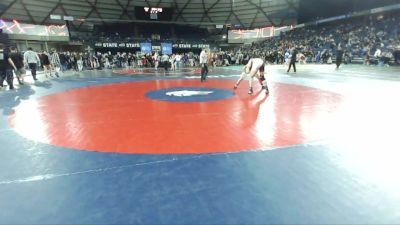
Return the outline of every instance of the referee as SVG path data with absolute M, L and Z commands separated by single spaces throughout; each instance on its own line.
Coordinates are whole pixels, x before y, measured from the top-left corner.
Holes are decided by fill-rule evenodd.
M 297 51 L 295 47 L 293 47 L 292 50 L 291 57 L 289 63 L 289 67 L 287 71 L 287 73 L 289 73 L 292 66 L 293 64 L 294 73 L 296 73 L 296 65 L 295 65 L 297 58 Z
M 336 52 L 336 69 L 340 69 L 339 68 L 342 63 L 343 57 L 344 52 L 341 47 L 338 47 L 338 48 Z
M 201 72 L 201 82 L 206 81 L 206 80 L 208 73 L 208 50 L 204 48 L 200 54 L 200 58 Z

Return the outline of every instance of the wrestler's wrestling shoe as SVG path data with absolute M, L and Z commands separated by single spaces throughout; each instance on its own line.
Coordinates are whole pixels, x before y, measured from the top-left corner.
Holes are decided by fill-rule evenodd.
M 249 95 L 253 94 L 253 90 L 254 89 L 250 88 L 248 93 Z

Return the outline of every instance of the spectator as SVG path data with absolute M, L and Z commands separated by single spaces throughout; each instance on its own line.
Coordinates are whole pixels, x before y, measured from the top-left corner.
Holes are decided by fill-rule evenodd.
M 13 62 L 15 66 L 14 72 L 15 72 L 19 84 L 21 85 L 25 84 L 23 83 L 24 77 L 26 72 L 24 68 L 24 58 L 20 52 L 18 52 L 17 48 L 13 46 L 13 47 L 9 48 L 11 49 L 10 58 Z
M 40 66 L 40 59 L 37 53 L 33 51 L 34 50 L 30 47 L 29 46 L 28 51 L 27 50 L 24 54 L 24 60 L 25 62 L 28 66 L 31 71 L 32 76 L 35 81 L 37 80 L 36 74 L 37 76 L 37 67 Z

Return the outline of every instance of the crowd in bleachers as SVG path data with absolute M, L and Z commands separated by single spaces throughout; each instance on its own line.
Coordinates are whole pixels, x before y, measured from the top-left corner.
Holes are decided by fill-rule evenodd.
M 288 62 L 295 47 L 298 59 L 301 63 L 333 63 L 337 49 L 344 53 L 343 59 L 344 63 L 350 63 L 358 61 L 367 65 L 379 65 L 400 64 L 400 34 L 399 30 L 400 18 L 400 11 L 383 15 L 377 15 L 362 17 L 303 27 L 284 32 L 279 36 L 238 48 L 226 51 L 210 52 L 209 62 L 213 66 L 245 65 L 249 59 L 255 57 L 260 57 L 271 63 L 280 64 Z M 107 52 L 65 52 L 57 53 L 54 49 L 48 53 L 44 51 L 39 53 L 37 62 L 33 59 L 38 68 L 42 68 L 47 76 L 58 75 L 58 71 L 74 70 L 79 71 L 90 69 L 107 69 L 137 67 L 163 67 L 167 70 L 182 67 L 193 67 L 199 65 L 199 55 L 193 52 L 179 53 L 168 55 L 162 55 L 158 53 L 146 54 L 127 52 L 119 52 L 115 53 Z M 15 61 L 22 61 L 17 63 L 21 68 L 25 64 L 26 68 L 32 69 L 33 65 L 27 58 L 18 56 L 18 50 L 14 50 Z M 12 70 L 12 64 L 8 68 Z M 2 81 L 7 78 L 3 76 Z M 20 84 L 24 82 L 19 80 Z
M 271 63 L 282 63 L 289 57 L 291 48 L 296 47 L 299 53 L 298 56 L 300 61 L 322 63 L 331 63 L 338 48 L 342 48 L 345 52 L 345 63 L 351 63 L 354 59 L 359 59 L 366 64 L 373 64 L 388 65 L 390 62 L 399 64 L 400 38 L 399 26 L 400 22 L 400 12 L 384 15 L 376 15 L 365 18 L 360 18 L 350 19 L 346 21 L 335 21 L 328 24 L 322 24 L 294 29 L 288 32 L 282 33 L 281 36 L 269 39 L 258 43 L 254 43 L 251 47 L 242 47 L 233 52 L 236 58 L 241 57 L 247 58 L 255 56 L 259 56 L 264 58 Z
M 197 27 L 172 24 L 151 24 L 147 24 L 117 25 L 116 24 L 99 26 L 95 29 L 92 36 L 83 35 L 71 37 L 73 41 L 77 41 L 89 44 L 92 44 L 96 42 L 130 42 L 134 41 L 147 42 L 155 41 L 166 42 L 170 42 L 175 44 L 192 42 L 199 43 L 210 43 L 210 33 L 206 29 L 202 29 Z
M 36 74 L 38 70 L 43 70 L 46 77 L 58 77 L 64 72 L 69 70 L 74 71 L 92 70 L 113 69 L 138 68 L 153 68 L 157 69 L 162 67 L 165 71 L 172 70 L 177 70 L 183 67 L 194 67 L 199 65 L 199 54 L 191 52 L 181 53 L 177 53 L 169 55 L 156 52 L 153 54 L 143 54 L 139 52 L 134 53 L 130 52 L 120 52 L 114 53 L 108 52 L 104 53 L 98 52 L 57 52 L 54 48 L 49 52 L 44 51 L 36 52 L 30 48 L 22 54 L 14 45 L 4 58 L 4 62 L 0 62 L 0 65 L 6 65 L 5 71 L 7 72 L 6 77 L 3 73 L 0 80 L 0 88 L 3 87 L 3 82 L 7 81 L 9 88 L 14 90 L 13 80 L 15 75 L 20 85 L 24 85 L 24 78 L 26 73 L 26 69 L 30 71 L 34 80 L 38 80 Z M 13 63 L 9 63 L 8 58 L 11 58 Z M 0 54 L 4 54 L 2 50 Z
M 193 67 L 198 65 L 199 59 L 199 55 L 192 52 L 171 54 L 171 55 L 160 54 L 157 52 L 153 54 L 143 54 L 139 52 L 134 53 L 130 52 L 120 52 L 114 53 L 108 52 L 102 53 L 100 52 L 90 53 L 63 52 L 59 54 L 60 62 L 59 66 L 62 71 L 71 70 L 80 71 L 84 70 L 101 69 L 135 68 L 143 68 L 163 66 L 168 63 L 168 67 L 174 69 L 180 67 Z
M 267 62 L 279 64 L 287 62 L 291 55 L 292 46 L 296 48 L 298 53 L 298 61 L 305 63 L 333 63 L 335 59 L 335 55 L 338 48 L 344 49 L 343 63 L 359 63 L 381 65 L 400 64 L 400 46 L 399 35 L 400 11 L 383 15 L 372 15 L 368 17 L 361 17 L 338 21 L 297 28 L 287 32 L 281 33 L 281 36 L 268 39 L 262 42 L 254 43 L 250 47 L 243 46 L 234 50 L 230 50 L 217 52 L 213 52 L 211 56 L 211 63 L 215 66 L 226 66 L 234 64 L 241 64 L 246 63 L 251 57 L 263 57 Z M 181 34 L 179 27 L 174 30 Z M 109 40 L 114 39 L 109 37 L 103 37 Z M 122 36 L 113 38 L 122 38 Z M 148 65 L 143 63 L 144 66 Z

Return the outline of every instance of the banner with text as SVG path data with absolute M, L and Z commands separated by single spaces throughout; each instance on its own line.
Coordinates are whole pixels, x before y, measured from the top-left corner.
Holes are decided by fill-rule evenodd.
M 151 54 L 152 52 L 152 44 L 150 43 L 140 43 L 140 48 L 142 53 L 147 54 Z
M 10 39 L 34 40 L 41 40 L 64 41 L 69 41 L 69 31 L 66 25 L 38 25 L 21 23 L 17 20 L 7 21 L 0 19 L 0 30 L 9 35 Z
M 161 43 L 161 46 L 162 54 L 168 54 L 168 55 L 172 54 L 172 43 Z
M 248 40 L 255 41 L 258 39 L 263 39 L 267 38 L 272 37 L 275 35 L 275 28 L 273 27 L 267 27 L 263 28 L 259 28 L 251 30 L 240 30 L 242 29 L 236 30 L 229 30 L 228 33 L 228 42 L 231 43 L 245 43 L 247 39 Z
M 96 48 L 127 48 L 131 48 L 133 49 L 138 48 L 142 48 L 142 44 L 146 44 L 150 49 L 152 49 L 152 43 L 141 43 L 133 42 L 135 43 L 129 42 L 131 43 L 123 42 L 110 42 L 102 43 L 104 42 L 99 42 L 94 44 L 95 49 Z M 162 43 L 161 42 L 161 47 L 160 49 L 156 48 L 153 48 L 153 50 L 161 50 L 162 52 L 162 48 L 163 44 L 165 44 L 169 45 L 167 48 L 170 46 L 172 52 L 172 49 L 197 49 L 210 48 L 210 44 L 189 44 L 187 43 L 183 44 Z M 158 45 L 154 44 L 156 46 L 160 46 L 159 43 L 157 44 Z

